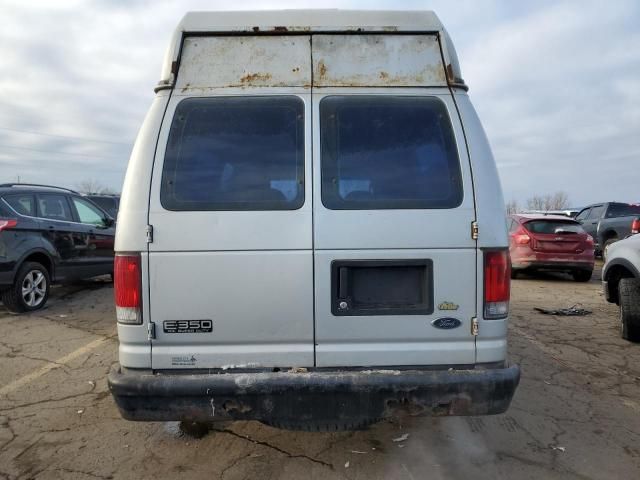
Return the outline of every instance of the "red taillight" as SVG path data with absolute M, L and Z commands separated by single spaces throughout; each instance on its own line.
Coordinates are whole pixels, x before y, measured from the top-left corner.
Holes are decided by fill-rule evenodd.
M 139 255 L 132 255 L 116 255 L 114 259 L 114 289 L 117 319 L 119 323 L 138 324 L 142 323 L 141 306 L 142 308 L 141 291 L 141 263 Z
M 586 242 L 589 247 L 595 246 L 594 245 L 594 240 L 592 236 L 588 234 L 587 234 L 586 238 Z
M 631 233 L 633 234 L 637 234 L 640 233 L 640 218 L 637 218 L 632 221 L 631 229 Z
M 532 238 L 528 235 L 526 230 L 522 227 L 520 227 L 513 235 L 514 242 L 518 245 L 525 245 L 529 243 L 531 239 Z
M 491 319 L 505 318 L 508 314 L 509 310 L 511 268 L 509 256 L 507 250 L 496 250 L 484 252 L 484 318 Z
M 17 226 L 17 220 L 13 219 L 0 219 L 0 232 L 7 229 L 13 228 Z

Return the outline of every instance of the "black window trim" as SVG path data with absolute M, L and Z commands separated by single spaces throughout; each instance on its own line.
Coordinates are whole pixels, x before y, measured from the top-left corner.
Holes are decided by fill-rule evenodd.
M 324 208 L 331 211 L 374 211 L 417 210 L 427 211 L 434 210 L 453 210 L 461 207 L 464 203 L 466 196 L 466 192 L 464 187 L 465 179 L 462 163 L 464 159 L 460 156 L 459 141 L 455 131 L 455 125 L 451 114 L 447 105 L 442 99 L 435 95 L 431 94 L 418 95 L 396 94 L 382 93 L 384 94 L 368 93 L 360 93 L 356 94 L 346 93 L 332 93 L 324 96 L 318 101 L 318 113 L 319 121 L 318 129 L 320 158 L 318 159 L 320 172 L 320 199 Z M 455 154 L 458 160 L 457 165 L 460 182 L 460 194 L 459 201 L 455 206 L 439 207 L 408 206 L 396 207 L 374 207 L 366 206 L 367 202 L 362 202 L 362 208 L 344 207 L 330 207 L 325 203 L 323 175 L 324 171 L 322 158 L 323 154 L 322 123 L 321 106 L 324 99 L 338 97 L 360 98 L 364 97 L 379 98 L 428 98 L 438 101 L 444 108 L 451 130 L 455 145 Z
M 167 119 L 168 123 L 167 139 L 165 144 L 160 171 L 159 199 L 161 207 L 166 211 L 177 212 L 244 212 L 259 213 L 290 212 L 300 210 L 304 207 L 307 202 L 306 187 L 307 141 L 312 142 L 313 131 L 311 129 L 311 125 L 307 125 L 307 106 L 303 97 L 297 94 L 289 93 L 284 94 L 267 94 L 245 95 L 220 95 L 196 97 L 187 97 L 179 100 L 174 109 L 171 118 Z M 301 188 L 299 203 L 290 208 L 263 208 L 259 209 L 251 208 L 204 208 L 170 208 L 165 205 L 165 200 L 163 197 L 164 178 L 167 148 L 175 115 L 180 105 L 187 101 L 194 100 L 226 99 L 229 98 L 250 99 L 261 98 L 284 98 L 295 99 L 301 107 L 302 121 L 302 136 L 300 172 L 298 176 L 297 180 Z M 310 138 L 307 139 L 307 132 L 309 128 L 310 133 Z

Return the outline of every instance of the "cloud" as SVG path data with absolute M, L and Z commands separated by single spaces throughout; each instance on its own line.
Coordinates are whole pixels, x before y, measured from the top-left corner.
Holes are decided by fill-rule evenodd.
M 632 0 L 622 0 L 605 5 L 595 2 L 571 1 L 558 2 L 464 1 L 454 3 L 442 0 L 428 3 L 442 19 L 456 44 L 465 78 L 492 145 L 507 197 L 523 201 L 532 194 L 565 190 L 575 204 L 612 199 L 640 202 L 638 165 L 640 157 L 640 48 L 640 4 Z M 250 1 L 235 5 L 220 1 L 155 2 L 147 1 L 70 1 L 62 2 L 5 0 L 1 8 L 0 53 L 4 66 L 0 90 L 0 181 L 14 180 L 18 174 L 24 180 L 71 186 L 86 178 L 95 178 L 115 189 L 120 189 L 132 143 L 153 96 L 153 87 L 158 79 L 164 50 L 179 19 L 188 10 L 283 8 L 360 8 L 421 9 L 424 1 Z

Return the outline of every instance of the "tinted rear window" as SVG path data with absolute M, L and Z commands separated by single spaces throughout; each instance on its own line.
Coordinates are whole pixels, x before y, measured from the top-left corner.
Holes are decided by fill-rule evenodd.
M 582 227 L 578 223 L 574 222 L 553 221 L 547 220 L 534 220 L 525 223 L 525 228 L 532 233 L 547 234 L 570 234 L 585 233 Z
M 320 116 L 322 163 L 322 202 L 329 209 L 413 209 L 454 208 L 461 204 L 463 196 L 460 166 L 455 139 L 446 107 L 439 99 L 429 97 L 353 96 L 329 96 L 320 102 Z
M 304 134 L 303 101 L 297 97 L 284 96 L 280 97 L 237 97 L 186 99 L 178 105 L 172 122 L 164 161 L 161 191 L 161 202 L 164 208 L 171 210 L 288 210 L 300 208 L 304 202 Z
M 4 200 L 18 213 L 22 215 L 35 216 L 35 203 L 33 195 L 29 194 L 17 194 L 13 195 L 8 195 L 4 197 Z
M 108 213 L 111 217 L 115 218 L 117 211 L 116 199 L 108 197 L 100 197 L 88 196 L 89 199 Z
M 612 218 L 619 217 L 636 215 L 640 216 L 640 205 L 620 204 L 611 204 L 608 209 L 606 214 L 606 218 Z

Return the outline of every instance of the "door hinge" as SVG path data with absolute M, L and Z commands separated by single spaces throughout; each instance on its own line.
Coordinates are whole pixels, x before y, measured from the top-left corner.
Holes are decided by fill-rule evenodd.
M 477 336 L 478 334 L 479 326 L 478 321 L 476 317 L 473 317 L 471 320 L 471 332 L 472 336 Z
M 153 226 L 151 225 L 147 225 L 146 228 L 146 235 L 147 243 L 152 243 L 153 241 Z
M 155 339 L 156 338 L 155 323 L 153 322 L 148 322 L 147 327 L 148 335 L 148 339 L 151 340 Z
M 477 240 L 479 235 L 479 229 L 477 221 L 473 221 L 471 224 L 471 237 L 473 240 Z

